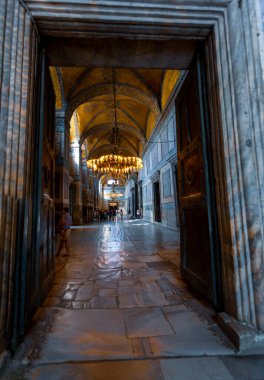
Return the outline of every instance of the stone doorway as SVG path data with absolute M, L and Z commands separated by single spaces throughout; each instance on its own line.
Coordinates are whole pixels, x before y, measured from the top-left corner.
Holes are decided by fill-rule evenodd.
M 185 42 L 184 45 L 178 46 L 178 42 L 175 46 L 174 57 L 182 50 L 182 60 L 180 67 L 188 71 L 198 50 L 203 46 L 204 51 L 209 41 L 201 43 Z M 167 46 L 167 42 L 152 41 L 152 56 L 146 60 L 147 61 L 140 64 L 144 67 L 146 65 L 152 69 L 157 69 L 160 67 L 160 63 L 155 61 L 155 57 L 159 54 L 159 47 L 164 45 L 165 55 L 171 65 L 172 56 L 167 54 L 166 56 L 166 49 L 170 49 L 172 45 Z M 160 189 L 160 182 L 156 180 L 161 176 L 159 171 L 153 175 L 153 187 L 154 201 L 153 205 L 154 213 L 154 221 L 160 223 L 162 220 L 161 212 Z M 65 61 L 63 53 L 58 54 L 58 50 L 54 50 L 54 43 L 58 44 L 58 40 L 48 39 L 44 42 L 46 51 L 46 58 L 51 63 L 62 60 L 63 64 L 67 64 L 68 60 Z M 85 91 L 81 94 L 80 98 L 76 96 L 66 107 L 65 112 L 65 123 L 69 120 L 76 107 L 80 106 L 85 102 L 87 95 Z M 129 198 L 130 204 L 130 208 L 132 217 L 136 217 L 138 192 L 137 187 L 137 183 L 135 182 L 134 187 L 129 190 L 131 190 L 131 194 Z M 131 62 L 128 62 L 130 66 L 130 70 L 134 70 L 132 53 L 134 49 L 132 42 L 128 43 L 127 53 Z M 118 51 L 114 55 L 114 60 L 118 61 L 119 54 L 118 52 L 119 44 L 121 43 L 119 39 L 117 41 L 110 39 L 109 43 L 113 45 L 113 49 Z M 69 188 L 69 204 L 73 209 L 73 187 L 72 184 Z M 108 56 L 105 54 L 101 56 L 101 63 L 103 66 L 107 65 Z M 66 38 L 60 41 L 62 46 L 67 50 L 68 42 Z M 215 158 L 211 155 L 206 158 L 210 161 L 210 167 L 214 166 L 213 160 Z M 209 268 L 210 278 L 215 276 L 214 268 Z M 214 305 L 220 311 L 219 305 L 222 304 L 222 300 L 218 300 Z M 65 146 L 65 158 L 69 156 L 67 145 Z M 211 113 L 212 115 L 217 112 L 214 105 L 212 106 Z M 80 63 L 77 61 L 76 66 L 68 68 L 69 71 L 74 68 L 78 68 Z M 141 50 L 143 45 L 139 42 L 138 47 L 139 51 Z M 219 277 L 219 282 L 218 287 L 221 288 L 221 278 Z M 212 209 L 210 209 L 211 216 L 216 212 Z M 190 230 L 196 228 L 189 223 Z M 211 95 L 216 97 L 215 88 Z M 93 43 L 88 39 L 87 43 L 89 46 Z M 80 47 L 81 52 L 85 55 L 85 51 Z M 217 265 L 221 266 L 222 264 L 219 259 Z M 199 286 L 193 285 L 199 292 Z M 103 88 L 102 90 L 107 92 L 108 88 Z M 101 41 L 97 41 L 97 44 L 101 45 Z M 116 208 L 116 204 L 110 206 Z M 163 63 L 164 67 L 168 63 Z M 207 142 L 211 145 L 211 140 Z M 185 50 L 189 53 L 184 54 Z M 91 70 L 89 67 L 85 70 Z M 216 123 L 217 119 L 212 121 Z M 175 65 L 180 63 L 174 62 Z M 80 42 L 76 41 L 76 45 Z M 208 66 L 207 70 L 211 70 Z M 219 268 L 219 274 L 221 271 Z M 214 296 L 209 298 L 214 298 Z
M 85 65 L 91 62 L 98 66 L 102 61 L 102 51 L 108 51 L 108 64 L 115 66 L 121 65 L 147 64 L 153 42 L 163 40 L 165 56 L 157 62 L 169 68 L 172 61 L 183 64 L 192 57 L 192 49 L 200 40 L 205 44 L 209 97 L 210 117 L 213 121 L 212 132 L 213 159 L 223 274 L 224 310 L 235 318 L 260 330 L 264 330 L 264 296 L 262 290 L 264 281 L 261 268 L 263 253 L 263 208 L 264 190 L 262 128 L 263 104 L 260 100 L 263 93 L 263 63 L 261 59 L 261 37 L 262 27 L 259 20 L 257 2 L 246 0 L 242 2 L 218 0 L 198 4 L 193 0 L 184 5 L 181 1 L 167 1 L 162 4 L 147 2 L 138 7 L 138 3 L 116 2 L 106 8 L 104 2 L 97 4 L 84 4 L 80 1 L 59 3 L 11 0 L 3 3 L 3 20 L 0 24 L 1 30 L 7 27 L 7 33 L 3 34 L 3 43 L 7 44 L 3 60 L 8 69 L 3 71 L 1 107 L 3 111 L 3 138 L 10 137 L 6 151 L 11 151 L 19 165 L 11 165 L 11 159 L 3 152 L 3 185 L 5 190 L 1 199 L 3 223 L 8 228 L 2 231 L 3 252 L 11 252 L 11 260 L 2 260 L 3 273 L 13 273 L 17 252 L 12 238 L 21 228 L 16 222 L 17 203 L 28 204 L 32 208 L 31 188 L 27 183 L 28 173 L 33 171 L 28 162 L 35 143 L 32 138 L 36 117 L 34 109 L 34 99 L 36 94 L 37 60 L 40 51 L 38 42 L 44 43 L 53 66 L 60 66 L 66 58 L 69 66 Z M 5 312 L 10 301 L 9 287 L 3 284 L 4 308 L 2 326 L 10 326 L 1 332 L 4 343 L 10 334 L 11 315 Z M 38 264 L 39 253 L 31 242 L 22 239 L 17 244 L 26 252 L 32 252 Z M 124 54 L 124 46 L 135 39 L 139 45 L 135 50 L 138 54 Z M 113 40 L 119 38 L 122 42 L 118 45 L 122 55 L 113 54 L 115 47 L 107 45 L 109 38 Z M 180 49 L 184 43 L 185 54 L 175 54 L 174 42 Z M 34 230 L 34 219 L 29 212 L 28 230 Z M 89 49 L 85 38 L 92 36 L 94 48 Z M 8 112 L 7 104 L 16 105 L 16 112 Z M 35 229 L 35 241 L 39 241 L 41 231 Z M 21 123 L 14 122 L 14 115 L 21 115 Z M 21 68 L 15 82 L 15 65 Z M 99 45 L 94 37 L 108 40 Z M 19 150 L 13 152 L 12 147 L 16 147 L 19 134 Z M 16 35 L 18 25 L 21 38 L 11 37 Z M 23 94 L 22 99 L 14 94 Z M 257 189 L 257 196 L 252 189 Z M 98 45 L 103 49 L 98 51 Z

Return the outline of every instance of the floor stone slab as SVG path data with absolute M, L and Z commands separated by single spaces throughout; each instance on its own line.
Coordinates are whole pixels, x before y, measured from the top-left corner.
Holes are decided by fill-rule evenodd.
M 208 340 L 198 339 L 192 340 L 190 336 L 188 337 L 178 337 L 177 334 L 175 335 L 156 337 L 150 337 L 149 340 L 154 357 L 155 356 L 168 356 L 172 357 L 176 356 L 183 357 L 210 356 L 227 355 L 231 355 L 235 353 L 234 351 L 227 347 L 213 340 L 209 339 Z
M 146 255 L 142 256 L 136 256 L 137 260 L 137 261 L 146 262 L 144 263 L 153 262 L 160 262 L 164 260 L 159 256 L 157 255 L 150 255 L 152 256 Z
M 100 289 L 96 289 L 96 291 L 95 295 L 98 296 L 116 296 L 118 295 L 118 291 L 117 288 L 102 288 Z
M 82 286 L 81 286 L 77 292 L 75 297 L 75 301 L 83 301 L 87 300 L 92 297 L 93 293 L 94 286 L 93 283 L 87 283 Z
M 235 379 L 244 380 L 264 380 L 264 356 L 258 356 L 252 357 L 225 357 L 221 358 L 224 364 L 228 369 Z
M 44 344 L 41 356 L 36 363 L 50 363 L 68 361 L 75 361 L 105 359 L 123 359 L 133 357 L 133 351 L 131 343 L 126 337 L 123 311 L 118 309 L 114 310 L 103 310 L 84 309 L 80 310 L 61 310 L 58 314 L 52 332 L 48 335 Z
M 96 281 L 94 286 L 96 290 L 97 289 L 102 289 L 100 288 L 109 289 L 116 289 L 118 284 L 118 282 L 116 281 L 107 281 L 99 280 L 97 281 Z
M 91 307 L 94 309 L 108 309 L 117 308 L 117 297 L 113 296 L 95 296 L 94 298 L 93 296 L 91 303 Z
M 127 223 L 126 227 L 117 223 L 109 222 L 97 224 L 92 228 L 74 230 L 71 236 L 71 246 L 73 253 L 70 258 L 58 258 L 56 266 L 56 284 L 47 299 L 39 317 L 39 328 L 32 332 L 36 335 L 23 346 L 30 350 L 23 354 L 24 359 L 33 361 L 34 368 L 32 374 L 32 380 L 54 379 L 89 380 L 135 380 L 172 380 L 176 379 L 187 380 L 194 374 L 196 380 L 211 378 L 215 375 L 214 368 L 218 368 L 220 376 L 232 375 L 236 380 L 261 380 L 252 374 L 261 375 L 262 365 L 257 361 L 255 367 L 246 362 L 229 361 L 230 355 L 235 355 L 212 317 L 213 311 L 200 306 L 200 301 L 196 299 L 180 275 L 179 251 L 175 239 L 175 232 L 151 224 L 147 226 Z M 158 364 L 161 357 L 163 374 Z M 221 356 L 221 362 L 215 355 Z M 9 376 L 7 380 L 16 379 Z M 67 294 L 69 299 L 62 298 Z
M 29 380 L 107 380 L 120 380 L 124 378 L 127 380 L 164 380 L 160 366 L 159 361 L 142 361 L 138 360 L 136 361 L 108 362 L 102 363 L 80 364 L 56 364 L 33 368 L 29 376 Z
M 142 288 L 141 284 L 136 284 L 138 285 L 130 286 L 125 286 L 119 287 L 118 291 L 120 296 L 137 293 L 141 293 L 143 292 L 143 288 Z
M 144 292 L 149 293 L 160 293 L 160 290 L 158 286 L 156 281 L 153 281 L 149 280 L 151 281 L 146 281 L 142 282 L 142 285 Z
M 166 299 L 162 293 L 150 293 L 148 294 L 144 292 L 140 292 L 142 293 L 136 293 L 121 295 L 119 295 L 119 307 L 122 308 L 151 307 L 167 305 L 169 305 L 169 301 Z
M 139 285 L 141 285 L 139 281 L 137 280 L 133 280 L 129 279 L 127 280 L 123 280 L 119 281 L 118 286 L 121 287 L 133 287 Z
M 164 380 L 234 380 L 233 376 L 230 373 L 223 363 L 219 358 L 184 358 L 180 359 L 175 359 L 161 360 L 161 364 L 162 372 L 164 376 Z
M 159 308 L 141 308 L 137 309 L 133 309 L 125 310 L 125 319 L 127 334 L 128 338 L 147 337 L 174 334 L 174 332 Z
M 64 293 L 62 298 L 66 300 L 73 300 L 75 298 L 76 292 L 77 291 L 67 291 Z

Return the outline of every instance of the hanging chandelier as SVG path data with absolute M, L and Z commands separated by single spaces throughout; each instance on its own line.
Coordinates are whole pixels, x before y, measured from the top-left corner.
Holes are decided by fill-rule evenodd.
M 109 193 L 105 194 L 105 196 L 103 197 L 108 198 L 112 198 L 112 200 L 116 199 L 117 198 L 123 197 L 124 194 L 122 193 L 118 193 L 115 191 L 115 187 L 117 187 L 118 186 L 116 182 L 113 182 L 112 187 L 112 191 Z
M 114 178 L 122 174 L 129 174 L 132 172 L 136 172 L 143 168 L 142 160 L 137 157 L 130 157 L 113 154 L 108 155 L 104 155 L 96 159 L 92 159 L 87 161 L 87 167 L 92 169 L 100 173 L 111 173 Z
M 112 69 L 113 87 L 114 115 L 114 126 L 110 137 L 110 141 L 114 148 L 112 154 L 103 155 L 98 158 L 87 160 L 87 167 L 92 169 L 94 172 L 103 173 L 110 173 L 115 179 L 122 174 L 129 174 L 133 172 L 137 172 L 144 167 L 143 166 L 141 158 L 133 156 L 125 156 L 118 154 L 118 150 L 117 148 L 121 141 L 121 137 L 117 125 L 116 98 L 115 75 L 115 68 Z
M 105 195 L 106 198 L 111 198 L 113 199 L 123 197 L 124 194 L 122 193 L 116 193 L 114 190 L 113 192 L 106 194 Z

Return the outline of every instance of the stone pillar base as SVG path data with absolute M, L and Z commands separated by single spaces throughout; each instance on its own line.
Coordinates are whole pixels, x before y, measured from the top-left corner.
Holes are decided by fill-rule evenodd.
M 218 319 L 219 325 L 223 331 L 235 346 L 238 350 L 240 355 L 259 354 L 264 354 L 264 332 L 257 330 L 253 327 L 245 323 L 241 322 L 230 316 L 226 313 L 223 312 L 218 314 Z

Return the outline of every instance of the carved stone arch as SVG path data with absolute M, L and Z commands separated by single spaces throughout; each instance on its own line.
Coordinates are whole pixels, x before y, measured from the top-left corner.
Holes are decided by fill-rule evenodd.
M 113 88 L 111 84 L 104 84 L 100 85 L 96 85 L 92 86 L 73 97 L 69 102 L 66 111 L 66 116 L 70 119 L 75 109 L 82 104 L 87 102 L 92 99 L 99 96 L 113 93 Z M 161 112 L 158 104 L 156 98 L 154 98 L 149 94 L 145 93 L 134 87 L 130 85 L 124 84 L 116 84 L 116 95 L 124 95 L 130 98 L 136 99 L 141 103 L 145 105 L 152 110 L 154 114 L 158 117 Z

